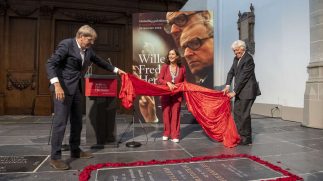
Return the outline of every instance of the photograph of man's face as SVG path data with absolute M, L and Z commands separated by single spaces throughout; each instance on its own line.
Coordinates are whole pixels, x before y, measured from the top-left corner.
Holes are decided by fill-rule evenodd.
M 210 13 L 207 11 L 190 11 L 182 12 L 178 11 L 180 12 L 169 12 L 166 14 L 166 18 L 168 23 L 165 25 L 164 29 L 166 33 L 171 34 L 177 45 L 178 44 L 179 46 L 179 39 L 184 28 L 194 23 L 208 21 L 210 20 Z
M 183 58 L 183 62 L 187 69 L 187 81 L 196 84 L 209 88 L 213 88 L 213 78 L 214 46 L 213 35 L 212 14 L 208 11 L 189 11 L 185 12 L 168 12 L 166 15 L 167 24 L 163 27 L 166 33 L 171 34 L 174 41 Z
M 207 72 L 203 72 L 208 68 L 213 66 L 214 53 L 213 44 L 213 34 L 212 30 L 208 29 L 206 25 L 204 23 L 202 24 L 198 23 L 200 24 L 195 24 L 191 27 L 187 27 L 182 33 L 181 37 L 180 38 L 180 45 L 182 49 L 184 52 L 184 56 L 188 65 L 189 68 L 192 74 L 198 76 L 202 76 Z

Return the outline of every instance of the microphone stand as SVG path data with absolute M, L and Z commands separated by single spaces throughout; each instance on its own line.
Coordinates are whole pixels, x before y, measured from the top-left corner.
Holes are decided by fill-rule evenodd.
M 118 140 L 118 144 L 119 142 L 120 144 L 123 137 L 126 132 L 130 128 L 131 124 L 133 126 L 132 133 L 132 141 L 126 143 L 126 147 L 137 148 L 135 147 L 140 147 L 142 144 L 140 142 L 136 142 L 134 139 L 135 135 L 135 114 L 137 115 L 138 119 L 139 122 L 141 126 L 145 133 L 147 139 L 146 141 L 146 145 L 148 141 L 148 136 L 146 130 L 143 125 L 140 119 L 135 110 L 135 107 L 133 107 L 133 114 L 132 121 L 131 121 L 126 129 L 123 133 L 119 141 Z M 111 66 L 112 64 L 110 57 L 105 60 L 108 62 Z
M 132 136 L 132 141 L 126 143 L 126 147 L 132 147 L 130 148 L 140 147 L 142 144 L 140 142 L 136 142 L 134 139 L 135 135 L 134 133 L 135 127 L 135 118 L 134 120 L 135 114 L 134 116 L 135 112 L 135 108 L 133 108 L 133 112 L 132 123 L 133 128 L 132 133 L 133 138 Z M 140 123 L 141 123 L 140 119 L 138 118 Z
M 141 127 L 144 131 L 146 136 L 146 145 L 148 141 L 148 136 L 146 130 L 143 125 L 137 113 L 136 112 L 135 107 L 133 107 L 133 115 L 131 123 L 130 121 L 127 127 L 120 138 L 120 141 L 119 139 L 118 143 L 122 143 L 121 141 L 125 134 L 129 129 L 131 125 L 133 126 L 132 135 L 132 141 L 126 143 L 126 147 L 137 148 L 135 147 L 140 147 L 142 144 L 141 143 L 134 140 L 135 135 L 134 131 L 135 133 L 135 115 L 137 115 L 139 123 L 140 123 Z

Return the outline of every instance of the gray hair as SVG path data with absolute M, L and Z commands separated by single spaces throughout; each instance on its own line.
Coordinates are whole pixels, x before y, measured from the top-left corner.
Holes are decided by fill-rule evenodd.
M 231 46 L 231 47 L 233 50 L 237 48 L 241 48 L 240 47 L 244 49 L 245 51 L 246 49 L 246 45 L 244 41 L 241 40 L 237 40 L 233 42 Z
M 91 27 L 88 25 L 85 25 L 81 26 L 78 30 L 76 34 L 76 38 L 78 38 L 82 36 L 89 37 L 93 37 L 91 38 L 95 39 L 97 38 L 97 34 L 95 30 Z

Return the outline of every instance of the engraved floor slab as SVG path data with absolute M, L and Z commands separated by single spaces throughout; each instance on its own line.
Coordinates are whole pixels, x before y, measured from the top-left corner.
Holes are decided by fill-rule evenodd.
M 107 180 L 111 181 L 134 180 L 152 181 L 163 180 L 183 180 L 187 181 L 194 180 L 219 180 L 223 181 L 228 180 L 232 181 L 239 180 L 267 180 L 281 178 L 286 177 L 286 176 L 252 160 L 247 158 L 239 158 L 235 159 L 215 160 L 186 163 L 174 164 L 141 166 L 137 167 L 127 167 L 109 168 L 101 169 L 97 171 L 97 176 L 96 180 L 100 181 Z
M 31 172 L 35 170 L 46 158 L 48 156 L 0 156 L 0 173 L 15 172 Z

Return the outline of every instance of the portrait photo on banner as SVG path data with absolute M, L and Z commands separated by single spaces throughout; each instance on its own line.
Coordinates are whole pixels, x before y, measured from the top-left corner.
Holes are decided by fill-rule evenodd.
M 159 12 L 141 13 L 133 14 L 133 58 L 132 73 L 142 79 L 150 83 L 157 84 L 157 78 L 164 63 L 169 50 L 174 49 L 179 50 L 182 64 L 186 69 L 186 80 L 191 83 L 212 89 L 214 88 L 214 39 L 213 12 L 205 10 L 203 11 L 188 11 L 166 12 Z M 135 110 L 141 120 L 148 123 L 153 123 L 162 122 L 162 111 L 159 96 L 137 96 L 135 103 Z M 182 101 L 181 112 L 181 123 L 195 123 L 194 117 L 187 111 L 185 101 Z

